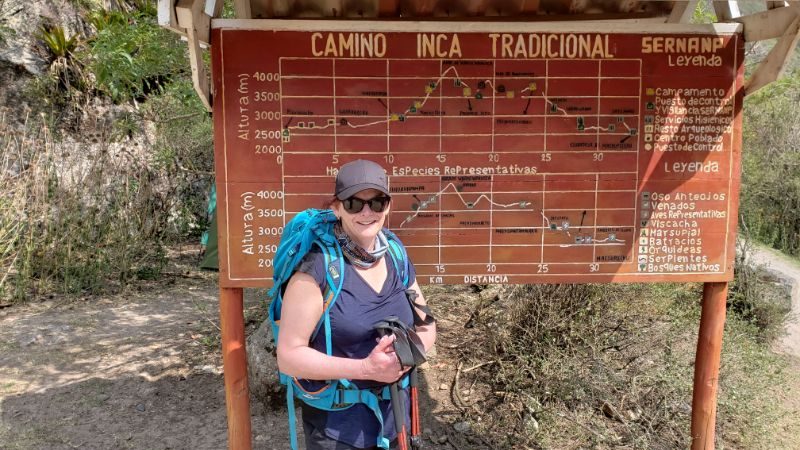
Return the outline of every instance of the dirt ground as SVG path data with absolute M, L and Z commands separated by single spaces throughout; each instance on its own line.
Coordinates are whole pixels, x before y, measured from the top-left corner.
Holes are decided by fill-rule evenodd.
M 218 333 L 218 290 L 215 274 L 192 270 L 194 257 L 186 257 L 178 267 L 171 268 L 168 280 L 119 295 L 87 299 L 42 299 L 24 305 L 0 307 L 0 449 L 222 449 L 227 447 L 226 407 Z M 454 369 L 437 361 L 435 355 L 422 373 L 421 409 L 432 412 L 424 423 L 427 449 L 485 448 L 460 417 L 462 413 L 448 402 Z M 251 402 L 253 449 L 289 449 L 287 415 L 280 406 L 264 405 L 255 398 Z M 245 320 L 251 332 L 264 317 L 263 291 L 248 288 L 245 292 Z M 440 330 L 447 334 L 448 320 L 440 321 Z
M 191 248 L 165 281 L 119 295 L 87 299 L 42 299 L 19 306 L 0 307 L 0 449 L 222 449 L 227 447 L 227 426 L 222 370 L 217 328 L 218 293 L 215 274 L 191 270 L 196 253 Z M 440 316 L 438 351 L 423 372 L 422 409 L 429 412 L 424 423 L 427 450 L 491 448 L 470 431 L 461 410 L 453 405 L 451 396 L 456 369 L 446 354 L 470 343 L 460 342 L 456 330 L 462 327 L 470 311 L 448 311 Z M 254 449 L 289 449 L 287 419 L 282 408 L 264 404 L 254 399 L 251 404 Z M 784 401 L 789 412 L 773 448 L 796 449 L 797 420 L 800 415 L 800 376 L 796 378 Z M 250 331 L 264 318 L 263 291 L 245 290 L 245 320 Z M 470 388 L 462 385 L 458 395 L 469 403 Z M 793 368 L 800 375 L 800 358 L 794 358 Z M 782 345 L 783 351 L 791 351 L 795 342 Z M 800 268 L 795 274 L 800 282 Z
M 785 284 L 791 286 L 791 304 L 792 312 L 786 325 L 786 333 L 776 345 L 775 350 L 786 355 L 789 359 L 790 371 L 794 376 L 790 377 L 786 392 L 780 399 L 786 412 L 777 425 L 777 432 L 774 438 L 774 448 L 793 449 L 800 449 L 800 305 L 800 263 L 772 249 L 761 247 L 755 247 L 751 253 L 751 261 L 764 267 Z

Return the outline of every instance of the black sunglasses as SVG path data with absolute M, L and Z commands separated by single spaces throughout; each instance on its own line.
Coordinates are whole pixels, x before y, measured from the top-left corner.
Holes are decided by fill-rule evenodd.
M 385 211 L 390 201 L 390 197 L 386 196 L 379 196 L 366 200 L 360 199 L 356 197 L 351 197 L 342 201 L 343 206 L 346 211 L 351 214 L 357 214 L 361 212 L 365 204 L 368 204 L 371 210 L 377 213 Z

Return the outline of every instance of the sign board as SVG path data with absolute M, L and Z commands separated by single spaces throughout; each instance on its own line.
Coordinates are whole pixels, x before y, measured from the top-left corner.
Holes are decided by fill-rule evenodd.
M 393 201 L 388 225 L 406 244 L 421 283 L 487 283 L 653 281 L 725 281 L 732 280 L 740 168 L 743 67 L 743 41 L 732 26 L 681 26 L 680 31 L 649 25 L 609 33 L 591 25 L 414 23 L 216 20 L 212 36 L 215 140 L 221 285 L 225 287 L 268 286 L 271 282 L 271 261 L 285 223 L 304 208 L 323 206 L 332 195 L 334 177 L 341 164 L 361 157 L 378 162 L 387 170 Z

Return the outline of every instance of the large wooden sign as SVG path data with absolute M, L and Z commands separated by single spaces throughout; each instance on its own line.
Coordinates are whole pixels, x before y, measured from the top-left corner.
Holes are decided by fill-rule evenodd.
M 732 26 L 686 26 L 677 33 L 654 24 L 608 34 L 589 25 L 414 23 L 303 21 L 219 21 L 212 32 L 214 107 L 221 283 L 225 287 L 265 286 L 271 284 L 271 262 L 284 225 L 301 209 L 321 206 L 332 196 L 334 176 L 341 164 L 361 157 L 381 163 L 388 173 L 393 202 L 388 225 L 406 244 L 421 283 L 479 283 L 654 281 L 723 281 L 732 280 L 740 166 L 743 42 Z

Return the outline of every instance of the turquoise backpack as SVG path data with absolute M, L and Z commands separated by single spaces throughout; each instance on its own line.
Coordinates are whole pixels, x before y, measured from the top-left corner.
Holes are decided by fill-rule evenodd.
M 334 235 L 333 226 L 337 219 L 331 210 L 307 209 L 296 216 L 286 225 L 273 261 L 273 275 L 274 285 L 268 293 L 270 300 L 269 317 L 276 346 L 279 334 L 283 290 L 299 264 L 315 244 L 322 250 L 327 270 L 323 314 L 311 337 L 312 342 L 320 331 L 324 331 L 327 355 L 332 355 L 330 320 L 329 312 L 338 297 L 342 287 L 345 262 L 341 249 Z M 381 430 L 376 445 L 384 449 L 389 449 L 389 440 L 383 436 L 383 420 L 378 401 L 390 399 L 389 386 L 376 393 L 372 390 L 360 390 L 348 379 L 329 380 L 322 389 L 312 392 L 306 390 L 297 378 L 279 372 L 280 382 L 286 386 L 291 448 L 297 450 L 296 424 L 294 399 L 298 398 L 312 407 L 329 411 L 344 410 L 357 403 L 363 403 L 373 411 L 380 425 Z M 406 251 L 395 234 L 384 228 L 389 246 L 388 250 L 397 272 L 407 289 L 412 280 L 408 279 L 408 260 Z M 400 388 L 408 386 L 409 380 L 407 374 L 401 381 Z

